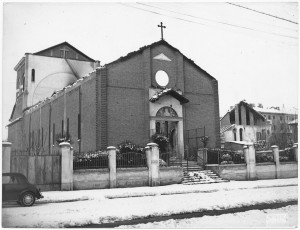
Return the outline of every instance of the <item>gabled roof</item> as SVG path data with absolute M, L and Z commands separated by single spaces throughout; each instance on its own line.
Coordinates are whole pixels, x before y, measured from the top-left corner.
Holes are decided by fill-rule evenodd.
M 160 45 L 164 45 L 175 51 L 179 52 L 182 56 L 183 54 L 183 58 L 196 68 L 201 71 L 207 74 L 208 77 L 215 80 L 215 78 L 213 77 L 208 73 L 200 67 L 194 63 L 194 61 L 188 58 L 177 49 L 164 40 L 160 40 L 151 44 L 140 48 L 139 50 L 128 53 L 127 55 L 123 57 L 123 56 L 116 60 L 105 65 L 106 66 L 120 62 L 127 60 L 132 57 L 136 55 L 140 54 L 145 50 L 149 48 L 153 48 Z
M 249 109 L 253 114 L 255 117 L 255 115 L 259 117 L 264 121 L 265 121 L 265 117 L 260 113 L 254 109 L 247 103 L 244 101 L 240 101 L 240 103 L 238 104 L 243 105 Z
M 158 92 L 152 96 L 149 100 L 149 101 L 154 103 L 155 102 L 157 101 L 162 97 L 166 95 L 169 95 L 173 97 L 179 101 L 181 103 L 179 104 L 184 104 L 189 102 L 189 100 L 174 90 L 170 88 L 165 88 L 167 89 L 164 89 Z
M 254 116 L 258 117 L 264 121 L 265 121 L 265 117 L 260 113 L 254 109 L 247 103 L 245 101 L 241 101 L 237 104 L 240 105 L 242 105 L 246 107 L 252 112 Z M 226 115 L 228 113 L 230 113 L 235 110 L 235 107 L 233 107 L 229 112 L 225 112 L 227 113 L 220 119 L 222 120 Z
M 35 53 L 32 54 L 36 55 L 40 55 L 41 53 L 57 47 L 62 45 L 69 46 L 69 47 L 77 52 L 83 56 L 91 61 L 95 62 L 95 60 L 89 57 L 85 54 L 83 53 L 79 50 L 67 42 L 65 42 L 67 41 L 63 42 L 59 44 L 52 46 L 43 50 L 39 51 Z

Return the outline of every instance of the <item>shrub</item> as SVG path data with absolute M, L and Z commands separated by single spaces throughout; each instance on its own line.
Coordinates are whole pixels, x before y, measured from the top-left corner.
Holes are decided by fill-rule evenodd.
M 133 152 L 142 153 L 144 150 L 144 148 L 137 145 L 130 141 L 126 140 L 117 145 L 117 152 L 122 153 Z
M 160 134 L 153 134 L 151 138 L 154 143 L 158 144 L 159 148 L 162 152 L 165 152 L 166 151 L 168 146 L 169 140 L 168 138 Z
M 145 153 L 144 148 L 137 145 L 130 141 L 126 140 L 119 144 L 118 144 L 116 160 L 117 167 L 137 167 L 146 166 L 146 157 Z

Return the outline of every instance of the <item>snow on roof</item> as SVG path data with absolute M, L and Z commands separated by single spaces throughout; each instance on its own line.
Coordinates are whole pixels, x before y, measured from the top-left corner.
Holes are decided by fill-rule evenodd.
M 284 108 L 276 107 L 279 109 L 277 109 L 273 107 L 265 108 L 255 107 L 254 109 L 262 113 L 267 113 L 284 114 L 297 114 L 297 109 L 293 108 L 295 109 L 288 108 L 282 107 Z
M 189 102 L 189 100 L 184 97 L 180 94 L 171 88 L 166 88 L 162 90 L 155 93 L 149 100 L 151 102 L 155 102 L 161 98 L 162 96 L 166 95 L 170 95 L 178 100 L 182 104 Z
M 94 76 L 92 74 L 96 72 L 96 70 L 95 70 L 93 71 L 81 78 L 70 84 L 59 90 L 54 91 L 52 95 L 49 97 L 47 97 L 43 100 L 38 102 L 29 108 L 28 108 L 26 112 L 28 113 L 31 112 L 41 105 L 45 103 L 47 103 L 47 101 L 52 99 L 56 97 L 61 93 L 65 91 L 66 89 L 71 90 L 77 86 L 80 83 L 85 80 L 87 80 Z
M 13 124 L 22 119 L 22 117 L 19 117 L 15 119 L 9 123 L 6 127 L 7 127 Z
M 223 133 L 227 131 L 236 125 L 233 124 L 231 125 L 229 125 L 221 127 L 220 132 L 221 133 Z
M 294 124 L 298 124 L 298 119 L 295 119 L 289 122 L 287 123 L 290 125 Z

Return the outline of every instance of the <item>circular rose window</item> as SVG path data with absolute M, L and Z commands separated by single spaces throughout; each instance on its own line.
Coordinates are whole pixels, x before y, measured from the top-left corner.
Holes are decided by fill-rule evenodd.
M 156 81 L 160 86 L 165 87 L 169 82 L 169 78 L 166 72 L 161 70 L 160 70 L 156 72 L 155 79 Z

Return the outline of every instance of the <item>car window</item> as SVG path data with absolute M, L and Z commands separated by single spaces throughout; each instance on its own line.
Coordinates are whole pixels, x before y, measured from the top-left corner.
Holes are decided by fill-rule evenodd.
M 8 184 L 10 180 L 10 176 L 2 176 L 2 184 Z
M 2 179 L 2 184 L 19 184 L 19 182 L 17 178 L 18 177 L 12 176 L 3 176 Z

